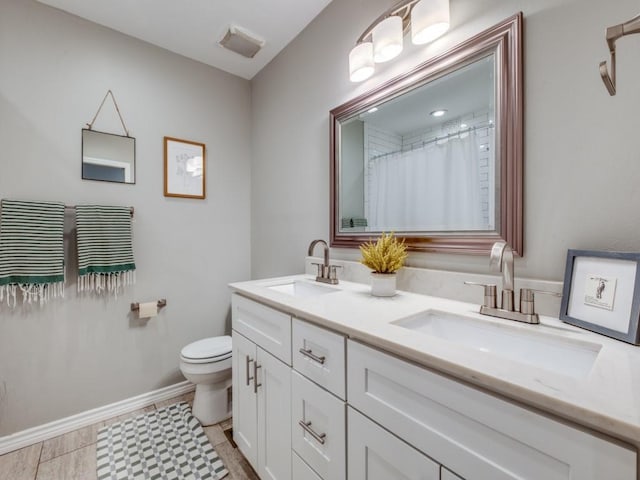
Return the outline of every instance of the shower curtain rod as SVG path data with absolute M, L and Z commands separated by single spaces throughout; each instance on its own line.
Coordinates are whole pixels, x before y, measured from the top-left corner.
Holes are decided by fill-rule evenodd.
M 463 129 L 456 132 L 452 133 L 439 137 L 437 136 L 430 140 L 419 143 L 415 143 L 411 145 L 411 148 L 407 149 L 402 149 L 382 154 L 372 157 L 369 161 L 375 160 L 391 155 L 399 153 L 403 153 L 415 150 L 417 148 L 421 148 L 432 143 L 451 138 L 466 133 L 480 129 L 490 128 L 494 128 L 496 126 L 492 123 L 486 125 L 474 126 Z

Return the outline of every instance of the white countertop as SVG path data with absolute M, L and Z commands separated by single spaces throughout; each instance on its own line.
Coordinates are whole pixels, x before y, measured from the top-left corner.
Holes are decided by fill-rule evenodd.
M 479 315 L 477 305 L 402 291 L 388 298 L 370 296 L 370 286 L 341 280 L 338 286 L 320 285 L 336 289 L 335 293 L 303 298 L 276 291 L 267 287 L 299 280 L 315 283 L 310 275 L 293 276 L 234 283 L 230 285 L 233 291 L 287 313 L 331 329 L 419 364 L 549 413 L 625 441 L 640 445 L 640 348 L 563 323 L 557 319 L 540 316 L 541 325 L 531 325 Z M 586 342 L 601 346 L 593 367 L 586 375 L 576 377 L 509 359 L 425 334 L 413 331 L 390 323 L 430 309 L 434 309 L 474 318 L 507 329 L 520 329 L 578 343 Z

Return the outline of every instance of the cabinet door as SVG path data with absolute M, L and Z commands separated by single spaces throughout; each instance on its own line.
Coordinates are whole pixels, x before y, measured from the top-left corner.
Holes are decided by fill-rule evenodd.
M 349 406 L 348 411 L 348 429 L 349 433 L 348 446 L 349 455 L 348 470 L 348 480 L 387 480 L 392 479 L 415 480 L 440 480 L 440 466 L 420 452 L 388 432 Z
M 232 399 L 233 405 L 233 438 L 238 447 L 253 468 L 257 470 L 258 460 L 257 412 L 256 395 L 254 391 L 253 370 L 256 359 L 256 348 L 255 344 L 233 330 L 232 335 L 232 359 L 233 391 Z
M 290 418 L 293 450 L 321 477 L 326 480 L 344 480 L 346 473 L 346 408 L 344 402 L 294 371 L 292 371 L 292 405 Z
M 348 396 L 350 404 L 370 418 L 459 475 L 469 480 L 636 480 L 637 456 L 635 449 L 587 432 L 450 379 L 431 371 L 353 341 L 348 341 Z
M 258 346 L 257 351 L 257 371 L 256 380 L 258 384 L 257 393 L 259 446 L 258 451 L 258 465 L 257 472 L 262 480 L 291 480 L 291 432 L 290 428 L 291 408 L 291 368 Z

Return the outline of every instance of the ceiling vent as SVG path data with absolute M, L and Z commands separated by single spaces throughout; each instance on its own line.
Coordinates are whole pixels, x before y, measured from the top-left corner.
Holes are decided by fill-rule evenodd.
M 236 26 L 230 26 L 223 38 L 219 43 L 222 47 L 248 58 L 253 58 L 264 45 L 266 41 L 255 38 L 252 35 Z

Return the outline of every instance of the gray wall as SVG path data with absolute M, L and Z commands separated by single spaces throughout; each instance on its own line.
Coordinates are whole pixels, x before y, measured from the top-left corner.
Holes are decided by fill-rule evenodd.
M 252 81 L 252 276 L 257 278 L 303 271 L 303 257 L 311 239 L 329 237 L 329 110 L 522 10 L 524 14 L 525 134 L 525 234 L 524 257 L 516 261 L 516 275 L 551 280 L 562 280 L 567 248 L 585 248 L 640 251 L 640 188 L 640 141 L 637 114 L 640 103 L 640 62 L 637 55 L 640 36 L 626 37 L 618 42 L 618 96 L 609 97 L 598 75 L 598 63 L 609 57 L 603 33 L 607 26 L 625 21 L 639 12 L 637 0 L 607 2 L 600 0 L 451 0 L 451 31 L 431 45 L 407 48 L 396 60 L 377 66 L 377 73 L 362 84 L 352 84 L 348 78 L 348 54 L 363 29 L 396 0 L 334 0 L 321 15 Z M 487 258 L 461 255 L 411 254 L 409 265 L 456 271 L 488 272 Z M 332 257 L 347 259 L 359 258 L 356 250 L 332 250 Z
M 135 206 L 134 249 L 137 266 L 137 284 L 115 298 L 77 298 L 74 272 L 69 270 L 65 299 L 52 301 L 44 307 L 0 307 L 0 436 L 182 381 L 178 366 L 178 351 L 190 341 L 227 332 L 230 297 L 226 284 L 250 276 L 250 225 L 250 91 L 249 82 L 29 0 L 1 0 L 0 11 L 0 198 L 56 200 L 72 205 L 84 202 Z M 137 139 L 137 185 L 123 185 L 80 180 L 81 129 L 91 120 L 108 88 L 113 90 L 130 133 Z M 163 193 L 163 138 L 166 134 L 207 144 L 207 200 L 164 198 Z M 167 298 L 168 305 L 159 316 L 144 322 L 129 314 L 129 302 Z M 96 130 L 123 133 L 113 107 L 107 102 L 95 126 Z M 70 214 L 68 230 L 74 220 Z

